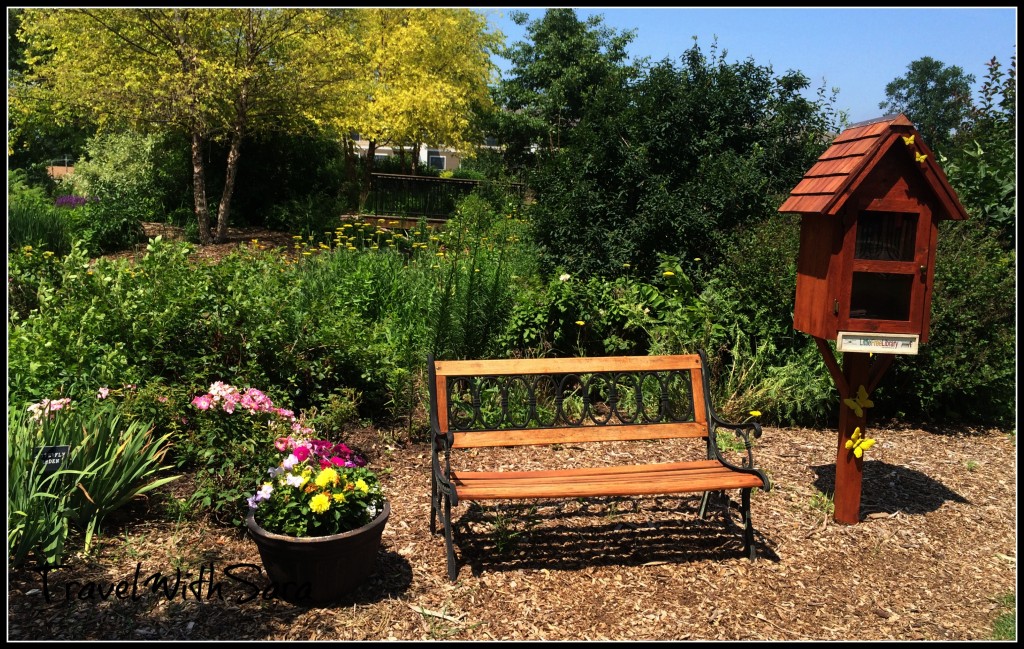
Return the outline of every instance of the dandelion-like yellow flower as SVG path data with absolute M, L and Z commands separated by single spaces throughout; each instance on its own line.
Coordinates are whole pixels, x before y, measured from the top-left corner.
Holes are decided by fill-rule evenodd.
M 355 489 L 364 492 L 362 493 L 366 493 L 369 491 L 369 487 L 365 481 L 361 478 L 355 482 Z
M 749 414 L 754 417 L 760 417 L 762 413 L 760 411 L 756 410 L 753 410 L 749 411 Z
M 346 495 L 342 492 L 337 493 L 333 494 L 333 500 L 337 503 L 343 503 L 346 499 Z
M 328 496 L 323 493 L 318 493 L 312 497 L 310 501 L 310 509 L 315 513 L 321 513 L 325 512 L 329 509 L 331 500 Z
M 671 277 L 675 275 L 676 274 L 672 271 L 664 271 L 663 274 L 664 277 Z
M 331 484 L 337 484 L 339 477 L 338 473 L 332 468 L 329 467 L 322 470 L 316 477 L 315 482 L 318 487 L 324 488 Z
M 575 324 L 576 324 L 579 326 L 583 326 L 585 325 L 585 321 L 579 320 L 577 320 Z

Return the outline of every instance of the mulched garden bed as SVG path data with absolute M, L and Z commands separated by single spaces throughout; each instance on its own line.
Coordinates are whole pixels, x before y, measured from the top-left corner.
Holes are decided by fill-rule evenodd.
M 188 477 L 147 501 L 136 503 L 109 525 L 90 557 L 71 556 L 65 569 L 49 573 L 44 593 L 41 573 L 21 571 L 9 573 L 8 638 L 14 640 L 422 640 L 984 640 L 992 637 L 993 620 L 1005 610 L 1000 599 L 1016 590 L 1016 436 L 995 430 L 935 431 L 889 428 L 868 431 L 878 442 L 866 455 L 860 524 L 835 524 L 825 510 L 834 479 L 836 431 L 767 428 L 754 453 L 774 487 L 751 498 L 759 560 L 744 559 L 735 501 L 715 500 L 705 521 L 696 518 L 699 496 L 638 499 L 613 498 L 507 504 L 463 505 L 457 508 L 456 552 L 462 566 L 455 585 L 447 579 L 443 538 L 429 534 L 430 449 L 424 442 L 396 442 L 397 434 L 351 430 L 349 440 L 369 452 L 393 505 L 374 575 L 348 601 L 332 608 L 309 609 L 262 597 L 267 583 L 255 545 L 240 530 L 195 515 L 179 499 L 188 493 Z M 615 461 L 617 452 L 658 462 L 666 451 L 659 443 L 636 443 L 628 448 L 563 446 L 551 457 L 532 458 L 514 449 L 499 450 L 494 463 Z M 157 573 L 174 578 L 180 568 L 186 585 L 213 566 L 215 585 L 173 590 L 129 589 Z M 246 581 L 226 577 L 227 566 L 251 564 L 234 572 Z

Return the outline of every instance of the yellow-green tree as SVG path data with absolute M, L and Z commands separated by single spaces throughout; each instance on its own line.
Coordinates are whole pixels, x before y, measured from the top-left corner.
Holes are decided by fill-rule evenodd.
M 244 138 L 248 132 L 263 128 L 298 128 L 309 103 L 314 103 L 326 82 L 316 77 L 324 66 L 297 69 L 309 60 L 306 47 L 312 35 L 330 29 L 340 15 L 319 10 L 242 8 L 238 9 L 164 8 L 106 9 L 26 9 L 20 31 L 27 50 L 25 82 L 12 93 L 11 107 L 30 113 L 44 105 L 55 114 L 91 116 L 101 128 L 129 128 L 137 130 L 178 130 L 190 136 L 195 204 L 201 243 L 225 239 L 230 218 L 231 200 Z M 213 139 L 229 142 L 224 186 L 217 209 L 216 234 L 211 233 L 206 182 L 205 146 Z
M 263 129 L 316 130 L 342 137 L 355 130 L 377 143 L 419 143 L 466 149 L 473 136 L 470 126 L 473 108 L 488 102 L 487 86 L 495 69 L 489 56 L 504 40 L 499 32 L 489 33 L 485 16 L 468 9 L 382 9 L 183 8 L 75 9 L 26 9 L 22 16 L 19 36 L 26 49 L 24 74 L 9 89 L 12 122 L 45 111 L 55 118 L 88 116 L 102 129 L 177 130 L 191 140 L 195 209 L 202 244 L 226 238 L 236 175 L 246 134 Z M 213 139 L 228 142 L 225 181 L 217 208 L 216 231 L 211 232 L 206 181 L 206 147 Z
M 358 104 L 349 126 L 369 142 L 368 162 L 372 165 L 374 149 L 382 145 L 417 147 L 419 143 L 468 151 L 478 135 L 472 128 L 473 109 L 490 105 L 488 86 L 495 79 L 496 69 L 491 57 L 503 43 L 504 37 L 499 31 L 490 31 L 484 15 L 466 8 L 373 8 L 356 11 L 350 26 L 358 45 L 355 61 L 358 81 L 353 100 Z

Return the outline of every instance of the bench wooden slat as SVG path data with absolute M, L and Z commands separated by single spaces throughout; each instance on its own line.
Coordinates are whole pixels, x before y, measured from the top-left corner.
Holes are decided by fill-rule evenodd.
M 452 480 L 461 498 L 472 500 L 516 498 L 549 498 L 588 496 L 624 496 L 698 492 L 737 488 L 764 487 L 760 476 L 734 471 L 713 460 L 709 461 L 546 471 L 494 472 L 453 472 Z
M 435 361 L 435 371 L 438 376 L 470 376 L 536 374 L 573 374 L 603 372 L 632 372 L 678 370 L 691 370 L 700 368 L 700 357 L 696 355 L 667 355 L 645 357 L 631 356 L 553 358 L 531 359 L 501 359 L 483 360 Z
M 518 429 L 506 429 L 494 431 L 453 432 L 453 449 L 465 448 L 513 446 L 608 441 L 629 441 L 636 440 L 707 437 L 707 428 L 706 423 L 690 422 L 679 423 L 592 426 Z

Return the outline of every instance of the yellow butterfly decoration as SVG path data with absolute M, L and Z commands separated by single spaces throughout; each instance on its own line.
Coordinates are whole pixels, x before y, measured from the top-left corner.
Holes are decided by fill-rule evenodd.
M 903 141 L 904 141 L 907 146 L 912 146 L 914 143 L 915 136 L 913 135 L 909 135 L 911 136 L 902 136 Z
M 927 158 L 926 154 L 917 153 L 915 156 L 916 161 L 923 164 Z
M 855 457 L 859 459 L 863 457 L 863 452 L 871 448 L 875 443 L 876 439 L 862 437 L 861 431 L 860 427 L 856 427 L 850 439 L 845 444 L 845 448 L 852 450 Z
M 856 398 L 845 398 L 843 403 L 853 410 L 857 417 L 863 417 L 863 409 L 873 407 L 873 402 L 868 397 L 865 387 L 863 385 L 859 386 Z

